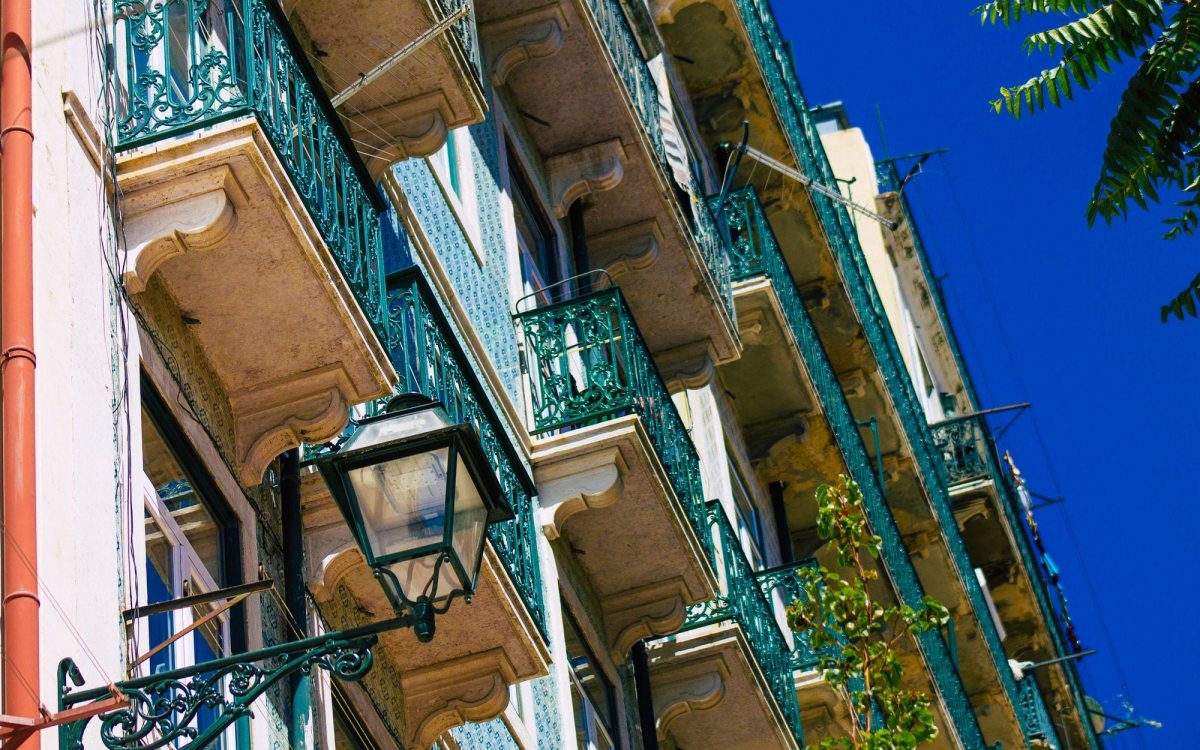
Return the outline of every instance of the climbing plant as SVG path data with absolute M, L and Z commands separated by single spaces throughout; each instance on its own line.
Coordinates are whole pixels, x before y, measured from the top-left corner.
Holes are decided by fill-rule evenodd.
M 1122 62 L 1137 60 L 1109 129 L 1098 179 L 1086 212 L 1089 225 L 1101 217 L 1107 222 L 1126 215 L 1131 202 L 1142 209 L 1160 201 L 1159 191 L 1173 190 L 1178 196 L 1176 214 L 1166 219 L 1166 240 L 1195 235 L 1200 227 L 1200 5 L 1186 0 L 994 0 L 974 9 L 984 24 L 1012 25 L 1032 17 L 1065 17 L 1066 22 L 1025 37 L 1026 52 L 1051 55 L 1054 64 L 1023 83 L 1000 88 L 1000 97 L 991 103 L 995 110 L 1018 118 L 1044 110 L 1048 104 L 1058 107 L 1073 99 L 1078 90 L 1087 89 L 1103 75 L 1114 73 Z M 1200 316 L 1200 279 L 1199 275 L 1161 309 L 1161 321 Z
M 882 540 L 869 529 L 861 491 L 855 482 L 843 474 L 834 485 L 822 485 L 816 492 L 818 534 L 836 550 L 838 571 L 820 567 L 800 569 L 801 597 L 788 607 L 788 622 L 795 631 L 807 634 L 811 646 L 818 653 L 824 680 L 838 692 L 851 718 L 849 736 L 825 736 L 817 746 L 823 750 L 910 750 L 930 741 L 938 735 L 930 695 L 903 688 L 903 672 L 896 650 L 906 638 L 913 643 L 920 633 L 943 626 L 948 620 L 948 610 L 927 596 L 915 607 L 904 604 L 885 605 L 872 590 L 879 573 L 874 562 L 879 556 Z

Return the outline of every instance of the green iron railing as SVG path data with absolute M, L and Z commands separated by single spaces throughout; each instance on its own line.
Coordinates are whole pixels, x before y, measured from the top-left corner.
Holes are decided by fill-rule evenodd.
M 660 92 L 647 62 L 643 56 L 635 35 L 619 0 L 587 0 L 601 35 L 604 40 L 616 72 L 623 83 L 635 111 L 642 130 L 648 139 L 660 167 L 670 180 L 673 173 L 668 160 L 663 138 L 660 108 Z M 729 266 L 724 239 L 708 208 L 702 200 L 692 207 L 690 228 L 714 283 L 721 302 L 732 321 L 734 314 Z M 696 192 L 694 186 L 680 187 Z
M 114 14 L 117 87 L 122 96 L 115 136 L 117 149 L 128 149 L 205 128 L 237 117 L 254 116 L 262 128 L 355 295 L 382 341 L 387 337 L 387 318 L 382 269 L 380 215 L 385 206 L 281 13 L 272 0 L 114 0 Z
M 608 50 L 615 71 L 620 78 L 638 116 L 639 121 L 661 165 L 668 164 L 663 138 L 659 109 L 660 101 L 658 88 L 619 0 L 586 0 L 586 4 L 591 11 L 599 32 Z
M 1033 675 L 1027 675 L 1017 683 L 1018 691 L 1017 709 L 1022 716 L 1022 722 L 1030 728 L 1026 736 L 1032 747 L 1040 747 L 1052 750 L 1061 750 L 1051 718 L 1039 686 Z
M 978 417 L 965 420 L 953 419 L 930 427 L 935 450 L 943 457 L 942 465 L 949 485 L 992 477 L 1000 497 L 999 504 L 1016 542 L 1018 552 L 1031 578 L 1036 597 L 1047 621 L 1057 657 L 1071 653 L 1058 611 L 1051 603 L 1041 559 L 1033 551 L 1011 481 L 1002 468 L 994 441 L 985 419 Z M 882 162 L 875 165 L 880 193 L 893 192 L 897 194 L 931 297 L 965 387 L 971 408 L 979 411 L 981 405 L 950 319 L 940 285 L 933 274 L 933 268 L 907 197 L 901 189 L 901 178 L 894 162 Z M 1084 693 L 1074 662 L 1063 662 L 1062 667 L 1073 692 L 1078 710 L 1084 710 Z M 1087 713 L 1080 713 L 1091 748 L 1099 747 L 1090 729 Z
M 474 0 L 434 0 L 436 7 L 441 11 L 440 15 L 444 18 L 464 7 L 470 7 L 470 13 L 462 20 L 450 26 L 450 34 L 460 47 L 477 81 L 483 81 L 480 59 L 477 31 L 474 15 Z
M 981 418 L 952 419 L 930 427 L 935 448 L 941 457 L 943 470 L 950 485 L 981 479 L 991 478 L 986 452 L 987 451 Z
M 836 440 L 848 471 L 863 491 L 865 508 L 872 528 L 883 540 L 881 557 L 900 600 L 913 607 L 920 606 L 924 592 L 883 491 L 875 466 L 864 445 L 855 419 L 786 264 L 778 243 L 752 188 L 747 187 L 731 193 L 724 207 L 725 219 L 731 234 L 735 278 L 742 279 L 763 275 L 770 279 L 830 428 Z M 927 631 L 918 637 L 927 665 L 960 739 L 968 750 L 984 750 L 986 744 L 947 643 L 938 633 Z
M 533 497 L 536 488 L 517 451 L 503 431 L 501 418 L 493 407 L 488 393 L 473 370 L 467 356 L 419 269 L 413 267 L 388 276 L 388 293 L 391 336 L 386 345 L 399 378 L 397 393 L 420 393 L 441 402 L 452 419 L 470 424 L 478 435 L 484 452 L 515 515 L 513 520 L 488 526 L 489 539 L 543 635 L 547 635 L 545 606 L 537 550 L 538 531 L 534 517 Z
M 800 711 L 795 687 L 793 654 L 780 627 L 769 597 L 764 591 L 746 557 L 724 510 L 717 500 L 707 503 L 707 516 L 711 534 L 723 564 L 721 593 L 717 598 L 689 606 L 683 630 L 688 630 L 731 620 L 739 625 L 769 686 L 771 695 L 785 718 L 798 745 L 804 746 Z
M 515 314 L 523 330 L 529 358 L 528 368 L 535 434 L 600 423 L 626 414 L 639 415 L 678 499 L 702 543 L 709 539 L 704 509 L 704 499 L 698 454 L 619 289 L 612 287 L 567 301 Z M 711 561 L 711 543 L 704 546 Z
M 813 557 L 798 562 L 761 571 L 756 574 L 761 589 L 769 602 L 777 592 L 784 606 L 788 606 L 797 601 L 806 600 L 798 573 L 803 568 L 816 568 L 820 565 Z M 793 647 L 791 651 L 792 668 L 796 671 L 810 671 L 818 666 L 821 653 L 811 645 L 811 633 L 807 631 L 793 632 Z
M 1017 701 L 1017 690 L 995 625 L 991 618 L 983 591 L 977 580 L 950 505 L 949 495 L 929 430 L 873 282 L 852 222 L 843 205 L 814 190 L 810 195 L 855 308 L 859 311 L 865 334 L 885 382 L 928 493 L 935 516 L 943 530 L 957 574 L 971 602 L 993 662 L 994 671 L 1014 706 Z M 769 6 L 761 0 L 738 0 L 772 97 L 802 171 L 819 182 L 836 190 L 837 184 L 794 71 L 794 66 Z

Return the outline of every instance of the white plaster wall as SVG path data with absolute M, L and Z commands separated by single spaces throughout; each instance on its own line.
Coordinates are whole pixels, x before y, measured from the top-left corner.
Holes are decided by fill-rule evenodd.
M 104 199 L 101 177 L 64 114 L 64 92 L 73 91 L 88 110 L 95 113 L 101 76 L 89 3 L 37 2 L 33 4 L 34 242 L 36 385 L 36 427 L 41 615 L 41 699 L 48 708 L 56 709 L 56 664 L 62 657 L 74 657 L 90 687 L 122 678 L 124 638 L 121 616 L 118 499 L 115 477 L 126 442 L 114 446 L 114 363 L 124 359 L 110 300 L 112 288 L 102 249 Z M 55 730 L 47 730 L 41 740 L 44 748 L 57 742 Z
M 873 154 L 860 128 L 851 128 L 824 134 L 820 137 L 834 174 L 840 180 L 855 180 L 851 186 L 839 181 L 838 187 L 843 194 L 858 204 L 875 211 L 875 200 L 879 193 Z M 886 248 L 882 226 L 872 219 L 856 212 L 852 212 L 859 240 L 884 309 L 897 340 L 902 342 L 906 340 L 904 325 L 904 302 L 897 275 Z M 915 365 L 910 348 L 902 345 L 901 352 L 911 374 Z

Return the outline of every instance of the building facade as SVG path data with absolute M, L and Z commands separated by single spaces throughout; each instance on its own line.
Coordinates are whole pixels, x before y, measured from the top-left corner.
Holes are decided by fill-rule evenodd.
M 4 563 L 30 569 L 40 594 L 36 676 L 7 665 L 3 690 L 47 707 L 40 726 L 2 730 L 49 747 L 319 748 L 368 750 L 797 748 L 847 730 L 850 717 L 823 678 L 805 634 L 788 629 L 783 610 L 799 593 L 796 570 L 835 561 L 816 531 L 815 489 L 845 473 L 862 487 L 870 526 L 883 540 L 879 584 L 884 599 L 915 605 L 928 593 L 949 607 L 953 624 L 902 646 L 906 686 L 934 696 L 939 748 L 1100 748 L 1073 661 L 1028 667 L 1078 652 L 1018 471 L 994 441 L 960 353 L 895 163 L 878 161 L 838 108 L 811 109 L 767 0 L 96 0 L 33 8 L 33 316 L 36 351 L 36 550 L 5 537 Z M 474 594 L 437 615 L 431 641 L 409 626 L 355 635 L 396 613 L 317 466 L 401 394 L 438 400 L 453 423 L 464 423 L 512 517 L 488 527 Z

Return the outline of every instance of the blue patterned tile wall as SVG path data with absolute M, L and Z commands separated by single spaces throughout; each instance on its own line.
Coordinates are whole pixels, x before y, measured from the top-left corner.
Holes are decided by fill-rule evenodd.
M 476 724 L 468 724 L 451 730 L 451 735 L 462 750 L 520 750 L 519 746 L 512 736 L 506 724 L 500 719 L 496 719 L 489 722 Z
M 557 692 L 554 674 L 552 672 L 549 676 L 536 680 L 532 685 L 535 709 L 535 720 L 537 732 L 538 750 L 562 750 L 560 741 L 561 735 L 561 718 L 557 704 Z
M 473 167 L 482 259 L 480 263 L 462 230 L 452 208 L 446 201 L 432 169 L 424 160 L 410 159 L 399 163 L 394 169 L 417 218 L 429 238 L 493 364 L 513 400 L 519 399 L 519 369 L 515 333 L 510 314 L 513 302 L 509 293 L 507 252 L 502 217 L 499 151 L 494 120 L 490 119 L 469 128 L 470 158 Z M 398 258 L 400 253 L 394 250 L 392 255 Z

